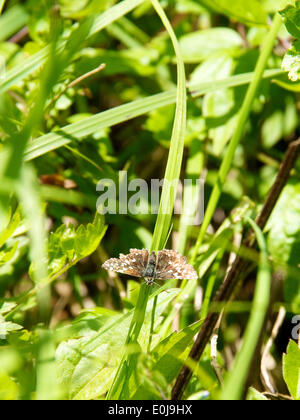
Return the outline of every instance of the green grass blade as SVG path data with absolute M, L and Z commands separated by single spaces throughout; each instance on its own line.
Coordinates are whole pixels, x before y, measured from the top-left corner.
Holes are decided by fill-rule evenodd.
M 184 139 L 186 127 L 186 111 L 187 103 L 186 86 L 185 69 L 179 45 L 175 34 L 170 23 L 165 14 L 158 0 L 152 0 L 153 5 L 160 17 L 172 41 L 176 55 L 177 63 L 177 84 L 176 109 L 172 135 L 167 165 L 164 179 L 167 181 L 163 187 L 159 211 L 156 222 L 152 244 L 152 250 L 158 250 L 163 246 L 167 236 L 171 221 L 176 196 L 178 180 L 180 176 L 184 146 Z
M 0 0 L 0 13 L 1 15 L 5 2 L 5 0 Z
M 69 143 L 74 139 L 80 139 L 90 135 L 99 130 L 109 127 L 145 114 L 153 110 L 172 104 L 176 103 L 176 89 L 131 102 L 100 113 L 76 123 L 68 125 L 55 132 L 44 135 L 33 140 L 28 146 L 25 153 L 25 160 L 29 161 L 65 145 Z M 253 78 L 254 73 L 247 73 L 241 75 L 233 76 L 223 80 L 219 80 L 214 83 L 206 83 L 190 85 L 189 89 L 194 97 L 200 96 L 213 91 L 226 87 L 232 87 L 239 86 L 250 83 Z M 267 79 L 276 77 L 284 73 L 281 69 L 267 70 L 262 77 Z
M 184 139 L 186 120 L 186 86 L 184 65 L 177 39 L 171 25 L 160 4 L 157 0 L 152 0 L 152 4 L 162 21 L 171 38 L 175 51 L 177 59 L 178 77 L 177 104 L 169 154 L 165 178 L 170 182 L 179 178 L 182 160 L 184 145 Z M 159 213 L 157 219 L 152 244 L 152 249 L 159 249 L 166 239 L 171 221 L 175 197 L 170 197 L 170 189 L 166 183 L 163 189 Z M 107 397 L 109 399 L 126 399 L 127 395 L 128 386 L 131 376 L 135 373 L 136 365 L 134 362 L 136 355 L 132 354 L 126 354 L 128 349 L 125 349 L 125 353 L 122 359 L 113 384 Z M 144 283 L 141 288 L 126 342 L 127 346 L 137 343 L 138 337 L 145 318 L 145 312 L 149 294 L 149 287 Z
M 242 396 L 243 390 L 247 377 L 254 352 L 262 330 L 270 299 L 271 277 L 271 267 L 268 258 L 267 248 L 265 239 L 259 227 L 249 218 L 244 217 L 251 225 L 256 234 L 259 247 L 261 251 L 257 279 L 253 304 L 248 324 L 245 333 L 242 347 L 236 358 L 232 372 L 228 376 L 221 394 L 220 400 L 239 400 Z
M 0 93 L 4 92 L 21 80 L 42 66 L 48 58 L 50 51 L 48 47 L 42 48 L 42 50 L 35 54 L 23 63 L 14 67 L 10 70 L 8 70 L 5 77 L 0 83 Z M 144 2 L 144 0 L 124 0 L 93 19 L 93 23 L 86 37 L 86 39 L 100 31 L 113 22 L 126 14 Z M 66 44 L 65 40 L 64 42 L 60 43 L 58 47 L 59 51 L 63 50 Z
M 251 108 L 266 67 L 268 59 L 271 53 L 279 30 L 282 23 L 280 15 L 276 14 L 271 28 L 269 32 L 257 63 L 255 70 L 253 79 L 250 84 L 239 115 L 236 130 L 230 142 L 220 168 L 217 181 L 211 194 L 210 198 L 196 244 L 193 253 L 192 260 L 195 261 L 199 249 L 201 245 L 208 227 L 211 221 L 221 195 L 222 189 L 232 164 L 237 147 L 241 140 L 248 117 L 251 111 Z

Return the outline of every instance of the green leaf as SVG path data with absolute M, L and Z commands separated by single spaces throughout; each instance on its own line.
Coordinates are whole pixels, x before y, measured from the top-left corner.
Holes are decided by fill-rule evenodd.
M 16 307 L 16 303 L 12 302 L 3 302 L 0 306 L 0 315 L 4 315 L 10 312 L 10 311 Z
M 290 341 L 287 349 L 287 353 L 283 357 L 283 375 L 286 383 L 289 389 L 291 396 L 296 400 L 300 400 L 300 349 L 294 341 Z
M 49 264 L 48 268 L 49 274 L 53 281 L 53 276 L 58 273 L 63 269 L 65 271 L 80 260 L 90 255 L 96 250 L 104 235 L 107 228 L 104 224 L 104 217 L 97 213 L 93 222 L 88 224 L 87 226 L 80 225 L 77 229 L 71 224 L 69 226 L 61 225 L 55 232 L 50 235 L 48 247 L 49 257 Z
M 232 52 L 241 48 L 243 44 L 242 39 L 238 33 L 232 29 L 224 27 L 220 27 L 216 28 L 212 28 L 193 32 L 189 34 L 185 35 L 180 38 L 180 46 L 183 56 L 183 60 L 188 63 L 196 63 L 202 61 L 210 55 L 219 51 L 228 51 Z
M 282 17 L 287 29 L 292 36 L 299 39 L 300 37 L 300 5 L 298 1 L 297 1 L 295 5 L 295 6 L 290 5 L 285 8 L 284 10 L 280 11 L 280 13 Z
M 222 13 L 240 22 L 244 23 L 248 25 L 256 25 L 260 26 L 262 25 L 267 26 L 267 15 L 263 8 L 258 0 L 249 0 L 245 1 L 235 0 L 201 0 L 200 2 L 205 6 L 212 9 L 218 13 Z
M 124 346 L 133 314 L 133 309 L 129 313 L 122 315 L 112 317 L 110 321 L 106 322 L 99 332 L 93 334 L 79 339 L 62 342 L 57 349 L 58 370 L 61 382 L 69 389 L 69 397 L 73 399 L 91 399 L 96 398 L 104 394 L 110 387 L 120 360 L 122 356 Z M 158 326 L 160 322 L 160 316 L 170 302 L 177 294 L 179 290 L 173 290 L 159 294 L 156 310 L 156 316 L 155 325 Z M 151 321 L 151 314 L 153 302 L 153 297 L 148 303 L 146 313 L 146 318 L 139 339 L 139 344 L 144 351 L 146 351 L 149 332 Z
M 21 325 L 8 321 L 6 321 L 4 317 L 1 314 L 0 316 L 0 341 L 5 339 L 7 335 L 11 332 L 19 330 L 23 328 Z

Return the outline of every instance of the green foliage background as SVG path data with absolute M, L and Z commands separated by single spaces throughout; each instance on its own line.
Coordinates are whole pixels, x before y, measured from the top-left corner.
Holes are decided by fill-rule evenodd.
M 300 1 L 284 0 L 151 0 L 56 0 L 0 0 L 0 399 L 169 399 L 174 382 L 185 360 L 194 374 L 184 394 L 185 399 L 264 399 L 280 394 L 299 400 L 300 341 L 292 340 L 293 316 L 299 314 L 300 189 L 299 160 L 263 233 L 252 223 L 275 178 L 288 144 L 299 137 L 300 47 Z M 202 227 L 186 225 L 186 215 L 163 214 L 162 209 L 175 204 L 171 191 L 164 186 L 158 215 L 132 214 L 101 215 L 96 212 L 97 184 L 102 178 L 119 182 L 119 171 L 127 171 L 129 181 L 140 177 L 150 183 L 151 179 L 205 179 L 205 205 L 207 209 Z M 245 254 L 254 264 L 224 315 L 219 334 L 217 360 L 225 380 L 221 385 L 211 364 L 210 344 L 198 364 L 186 359 L 216 292 L 231 264 L 232 255 L 241 244 L 237 241 L 251 223 L 260 244 L 255 252 Z M 160 288 L 150 288 L 127 277 L 109 274 L 100 267 L 105 260 L 135 248 L 161 249 L 163 247 L 177 249 L 187 257 L 198 272 L 198 281 L 168 282 Z M 269 339 L 280 307 L 286 311 L 286 319 L 268 353 L 270 386 L 260 378 L 260 352 Z M 277 292 L 270 295 L 270 282 Z

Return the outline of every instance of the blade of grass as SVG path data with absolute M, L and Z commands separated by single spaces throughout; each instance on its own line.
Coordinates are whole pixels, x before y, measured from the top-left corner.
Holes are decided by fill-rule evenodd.
M 172 104 L 176 103 L 176 89 L 131 102 L 100 113 L 76 123 L 68 125 L 55 132 L 44 135 L 33 140 L 28 146 L 25 152 L 25 160 L 28 161 L 36 158 L 48 152 L 63 146 L 69 143 L 74 139 L 80 139 L 104 128 L 109 127 L 145 114 L 153 110 Z M 190 85 L 190 91 L 193 95 L 193 97 L 197 97 L 221 88 L 239 86 L 250 83 L 253 78 L 254 73 L 247 73 L 245 74 L 233 76 L 223 80 L 219 80 L 214 83 L 205 83 Z M 284 72 L 278 69 L 266 70 L 262 78 L 272 78 L 283 74 Z
M 241 140 L 247 120 L 251 111 L 252 105 L 262 78 L 269 57 L 271 53 L 279 30 L 281 25 L 281 16 L 276 14 L 271 28 L 268 34 L 256 66 L 253 79 L 250 84 L 238 118 L 237 126 L 234 134 L 230 142 L 220 168 L 217 181 L 212 191 L 199 234 L 192 256 L 192 262 L 195 261 L 200 247 L 202 243 L 208 227 L 211 221 L 221 195 L 222 189 L 232 164 L 237 147 Z
M 4 92 L 31 73 L 40 68 L 45 62 L 49 56 L 50 51 L 47 46 L 21 64 L 14 67 L 6 73 L 6 75 L 0 83 L 0 93 Z M 111 23 L 128 13 L 136 7 L 144 2 L 146 0 L 124 0 L 106 11 L 93 18 L 93 23 L 85 39 L 87 39 L 103 29 Z M 67 42 L 63 41 L 58 46 L 58 51 L 63 51 Z M 87 21 L 89 25 L 90 19 L 89 19 L 82 24 L 85 24 Z
M 5 0 L 0 0 L 0 13 L 1 15 L 5 2 Z
M 261 230 L 250 218 L 246 217 L 245 218 L 253 229 L 256 235 L 258 244 L 261 252 L 260 257 L 257 279 L 253 304 L 248 324 L 244 336 L 243 345 L 236 358 L 232 372 L 228 376 L 220 397 L 221 400 L 237 400 L 241 398 L 254 352 L 262 329 L 269 304 L 270 299 L 271 277 L 271 266 L 269 262 L 266 242 Z
M 186 84 L 184 64 L 182 59 L 178 41 L 170 23 L 158 0 L 152 0 L 153 6 L 160 17 L 172 41 L 176 55 L 177 61 L 177 76 L 178 80 L 177 97 L 177 103 L 170 148 L 165 176 L 165 179 L 169 181 L 169 184 L 165 183 L 163 188 L 159 211 L 154 232 L 151 250 L 158 250 L 164 243 L 168 234 L 172 216 L 175 199 L 175 195 L 171 194 L 170 185 L 173 181 L 177 182 L 180 174 L 183 154 L 186 119 Z M 109 399 L 126 399 L 127 395 L 129 381 L 136 368 L 134 361 L 137 355 L 127 354 L 128 348 L 125 348 L 125 352 L 120 364 L 113 383 L 107 397 Z M 149 287 L 144 283 L 140 289 L 138 300 L 130 327 L 126 342 L 127 347 L 132 344 L 136 344 L 145 318 L 145 312 L 149 294 Z M 154 309 L 156 305 L 156 300 L 154 300 Z M 154 318 L 155 311 L 152 316 Z

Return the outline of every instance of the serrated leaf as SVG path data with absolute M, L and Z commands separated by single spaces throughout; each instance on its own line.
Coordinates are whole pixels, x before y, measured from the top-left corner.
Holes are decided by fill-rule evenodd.
M 286 27 L 290 34 L 296 38 L 300 39 L 300 5 L 298 1 L 297 1 L 294 6 L 292 5 L 287 6 L 284 10 L 280 11 L 280 13 L 286 26 Z
M 97 248 L 105 233 L 107 228 L 104 224 L 104 217 L 97 213 L 93 223 L 90 223 L 86 226 L 81 225 L 76 229 L 71 223 L 69 226 L 61 225 L 55 232 L 50 235 L 48 249 L 49 247 L 49 263 L 48 268 L 50 277 L 54 275 L 64 268 L 65 269 L 75 264 L 80 260 L 92 254 Z
M 296 400 L 300 400 L 300 349 L 294 341 L 290 341 L 287 349 L 287 353 L 283 357 L 283 375 L 292 397 Z

